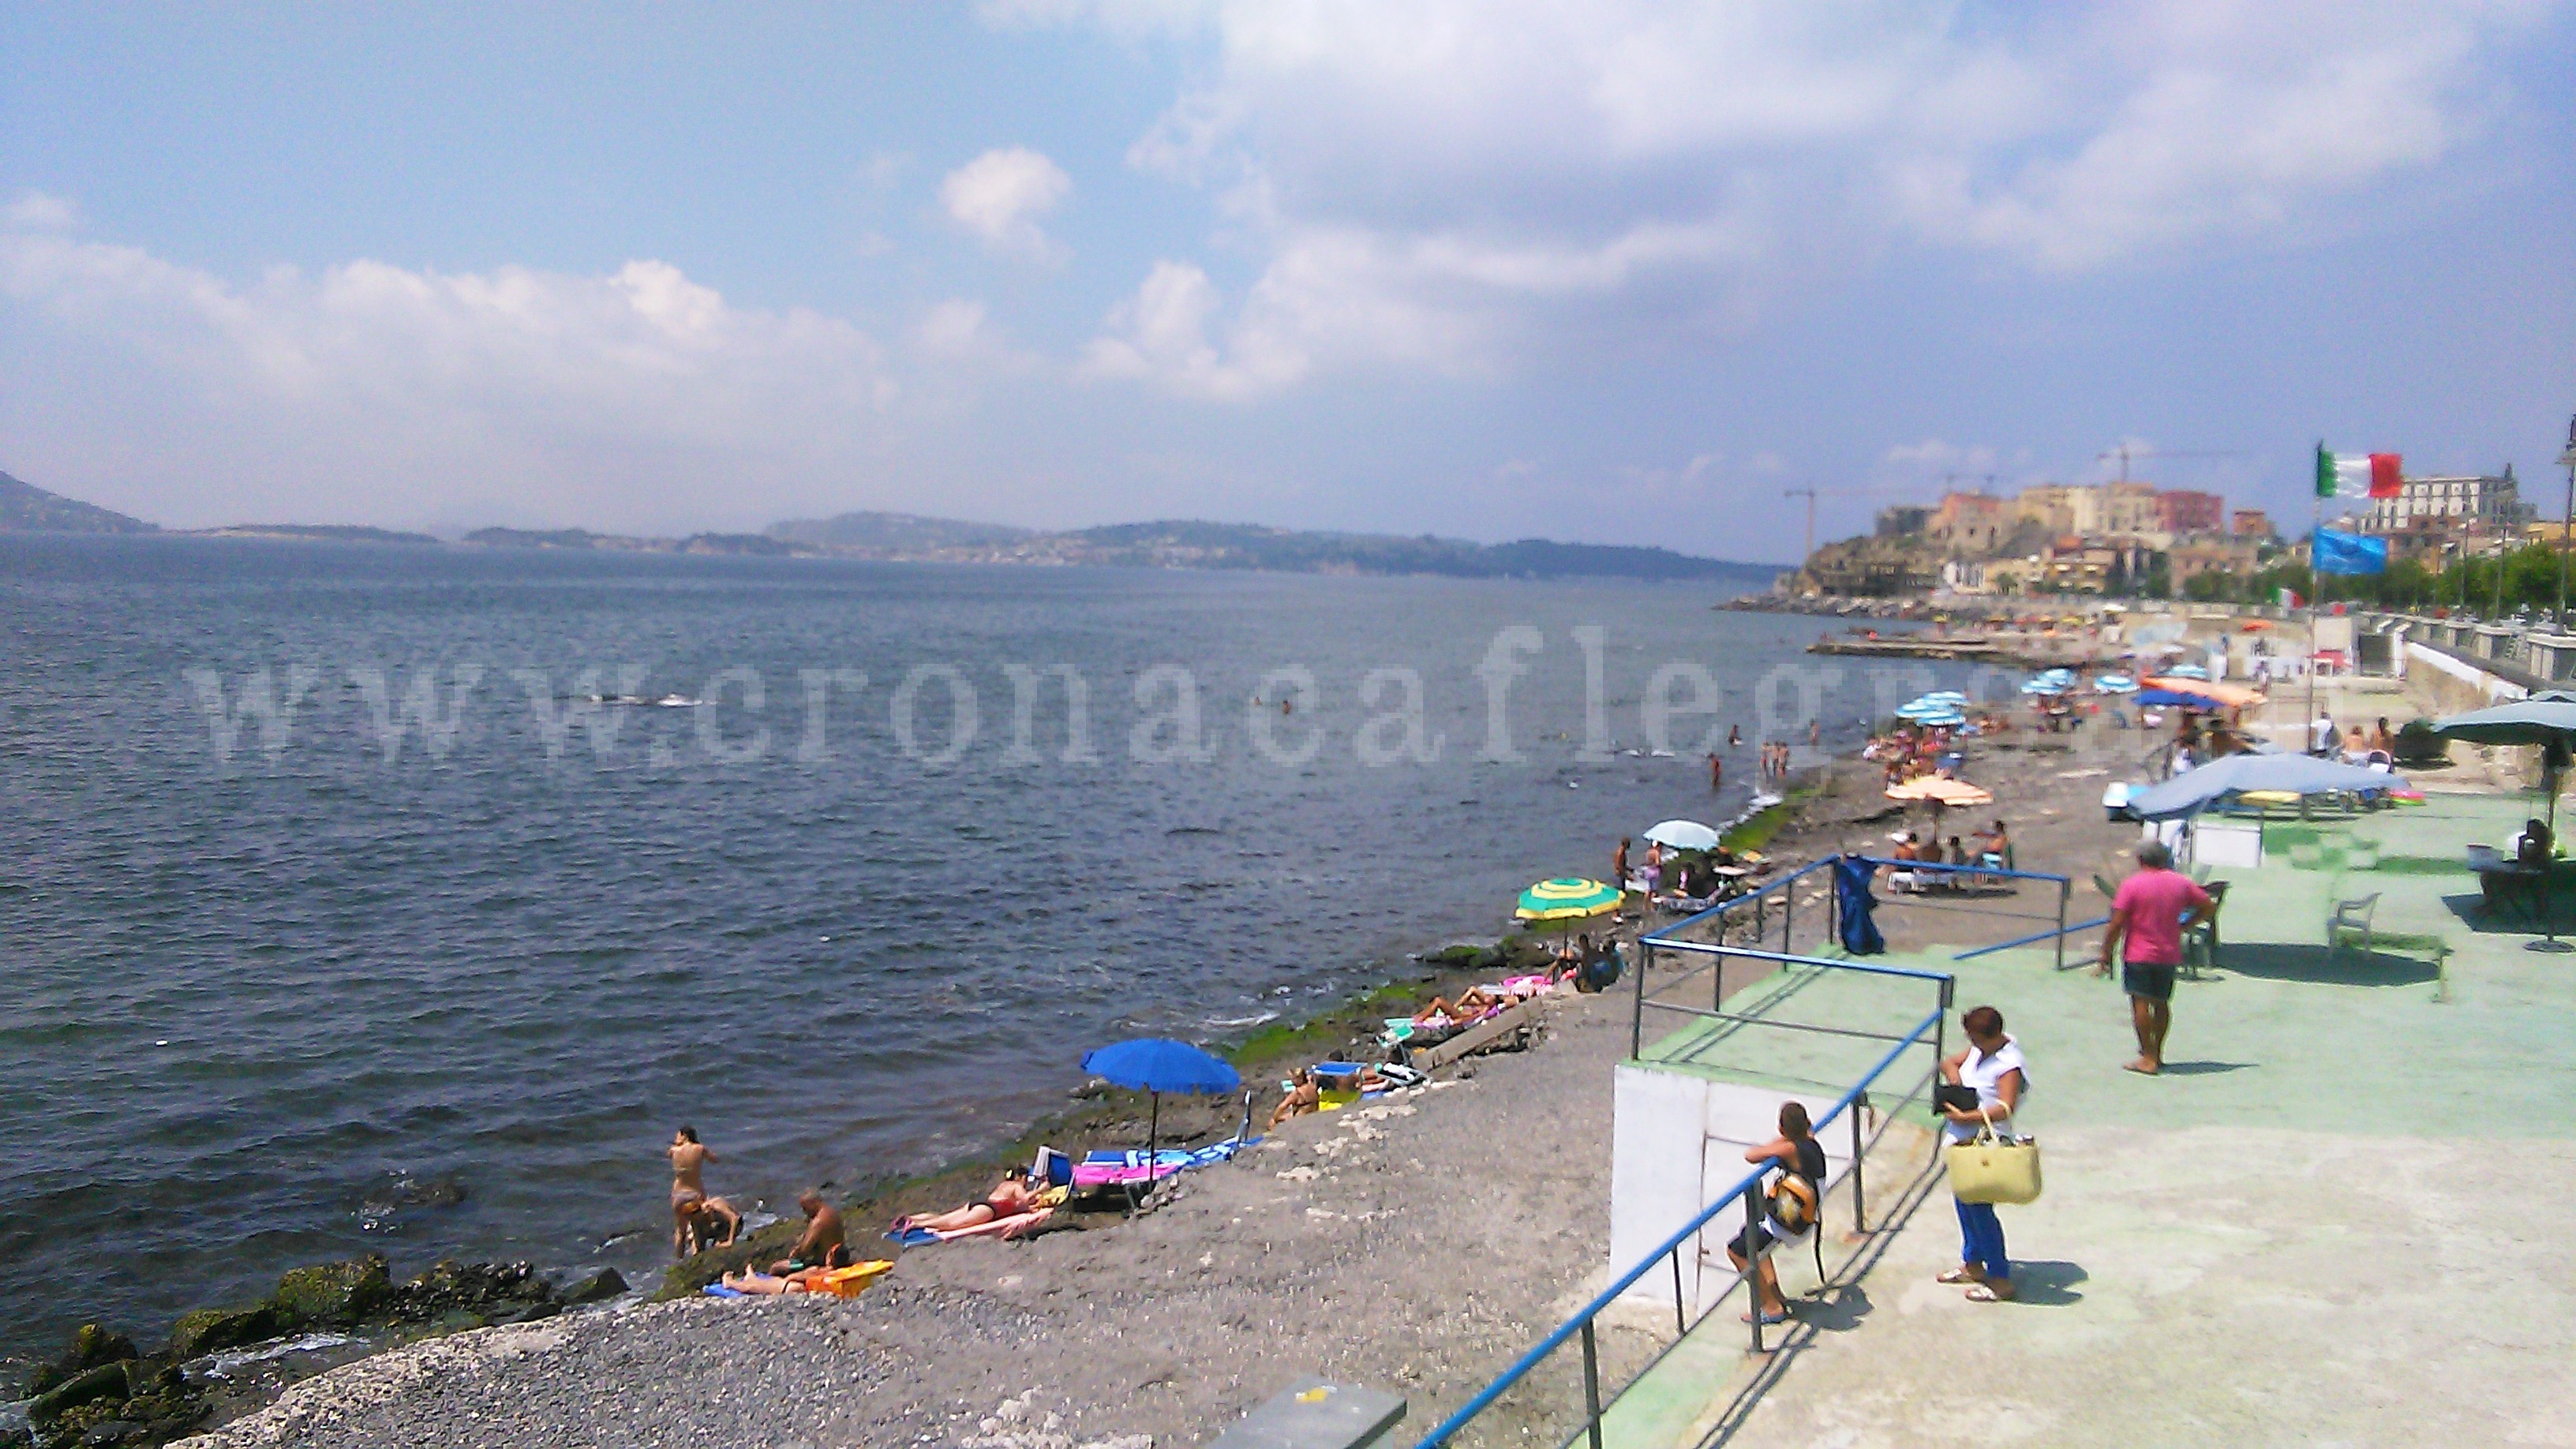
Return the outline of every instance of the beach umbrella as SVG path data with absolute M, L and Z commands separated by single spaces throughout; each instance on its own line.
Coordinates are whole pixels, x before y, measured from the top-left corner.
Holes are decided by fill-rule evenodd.
M 1953 728 L 1966 724 L 1966 716 L 1953 709 L 1943 713 L 1920 716 L 1916 718 L 1915 723 L 1934 727 Z
M 1995 797 L 1988 791 L 1971 783 L 1935 775 L 1917 778 L 1886 789 L 1885 798 L 1902 801 L 1932 801 L 1947 806 L 1979 806 L 1993 803 Z
M 2576 693 L 2550 689 L 2518 701 L 2436 720 L 2431 727 L 2437 735 L 2479 744 L 2540 746 L 2543 750 L 2543 787 L 2548 798 L 2547 813 L 2552 840 L 2556 840 L 2555 809 L 2560 772 L 2576 743 Z M 2549 914 L 2546 890 L 2549 872 L 2543 874 L 2544 941 L 2528 943 L 2533 950 L 2565 950 L 2554 934 L 2554 917 Z
M 1898 708 L 1895 713 L 1899 718 L 1920 723 L 1928 717 L 1952 714 L 1958 712 L 1959 702 L 1926 698 L 1916 700 Z
M 2171 667 L 2164 671 L 2167 676 L 2206 682 L 2210 677 L 2208 670 L 2200 665 L 2180 664 Z
M 1614 886 L 1582 878 L 1559 878 L 1541 881 L 1520 894 L 1514 917 L 1527 924 L 1578 922 L 1617 911 L 1624 902 L 1623 884 Z
M 1147 1191 L 1151 1191 L 1159 1142 L 1159 1094 L 1165 1091 L 1188 1093 L 1231 1093 L 1241 1086 L 1241 1076 L 1233 1066 L 1193 1045 L 1163 1038 L 1135 1038 L 1094 1049 L 1082 1058 L 1081 1068 L 1123 1089 L 1148 1091 L 1151 1099 L 1148 1151 L 1145 1158 Z
M 1643 838 L 1650 842 L 1659 843 L 1669 849 L 1708 851 L 1718 847 L 1721 838 L 1719 832 L 1709 826 L 1685 819 L 1672 819 L 1660 823 L 1643 832 Z
M 2135 680 L 2128 676 L 2115 674 L 2107 674 L 2097 678 L 2095 682 L 2096 690 L 2103 693 L 2136 693 L 2140 689 Z
M 2301 796 L 2325 793 L 2383 791 L 2404 787 L 2405 781 L 2394 773 L 2299 755 L 2239 753 L 2226 756 L 2127 797 L 2127 808 L 2143 820 L 2173 819 L 2195 814 L 2226 797 L 2251 792 L 2279 792 Z

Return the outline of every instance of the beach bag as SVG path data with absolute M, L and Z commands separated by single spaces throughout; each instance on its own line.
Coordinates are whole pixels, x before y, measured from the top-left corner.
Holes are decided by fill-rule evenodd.
M 2039 1146 L 2034 1139 L 2007 1140 L 1996 1135 L 1990 1117 L 1977 1136 L 1966 1142 L 1950 1144 L 1944 1156 L 1952 1194 L 1962 1202 L 1982 1204 L 2027 1204 L 2041 1196 L 2042 1180 Z

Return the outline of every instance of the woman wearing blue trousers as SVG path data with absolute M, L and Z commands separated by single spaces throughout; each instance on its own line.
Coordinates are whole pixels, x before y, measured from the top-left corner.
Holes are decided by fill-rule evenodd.
M 1973 1090 L 1978 1106 L 1974 1109 L 1953 1105 L 1942 1109 L 1949 1141 L 1968 1142 L 1990 1123 L 2003 1132 L 2028 1088 L 2027 1070 L 2018 1043 L 2005 1033 L 2003 1015 L 1991 1006 L 1977 1006 L 1963 1015 L 1962 1025 L 1969 1047 L 1941 1062 L 1942 1077 L 1948 1084 Z M 1966 1297 L 1979 1303 L 2011 1300 L 2015 1293 L 2002 1225 L 1993 1204 L 1955 1201 L 1962 1232 L 1961 1265 L 1938 1276 L 1943 1283 L 1968 1285 Z

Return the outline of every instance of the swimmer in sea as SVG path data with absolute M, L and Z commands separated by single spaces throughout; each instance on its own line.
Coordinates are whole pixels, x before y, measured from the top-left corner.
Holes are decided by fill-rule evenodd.
M 673 1247 L 675 1257 L 686 1256 L 685 1244 L 693 1237 L 692 1224 L 698 1206 L 708 1200 L 701 1180 L 704 1163 L 715 1160 L 711 1151 L 702 1144 L 694 1126 L 682 1125 L 676 1132 L 667 1152 L 674 1175 L 671 1195 L 675 1224 Z M 688 1208 L 683 1208 L 683 1199 L 690 1199 Z

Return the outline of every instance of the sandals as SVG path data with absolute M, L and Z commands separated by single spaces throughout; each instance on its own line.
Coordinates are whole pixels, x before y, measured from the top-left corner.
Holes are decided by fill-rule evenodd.
M 2013 1294 L 2009 1292 L 1999 1293 L 1989 1284 L 1980 1283 L 1967 1290 L 1965 1296 L 1968 1301 L 1979 1303 L 1995 1303 L 2011 1301 Z
M 1984 1280 L 1978 1272 L 1963 1266 L 1945 1271 L 1936 1276 L 1936 1282 L 1948 1285 L 1971 1284 L 1982 1284 Z
M 1786 1310 L 1777 1313 L 1767 1312 L 1762 1313 L 1760 1322 L 1766 1327 L 1783 1325 L 1791 1321 L 1791 1316 Z M 1739 1321 L 1750 1325 L 1754 1320 L 1754 1315 L 1749 1312 L 1739 1316 Z

